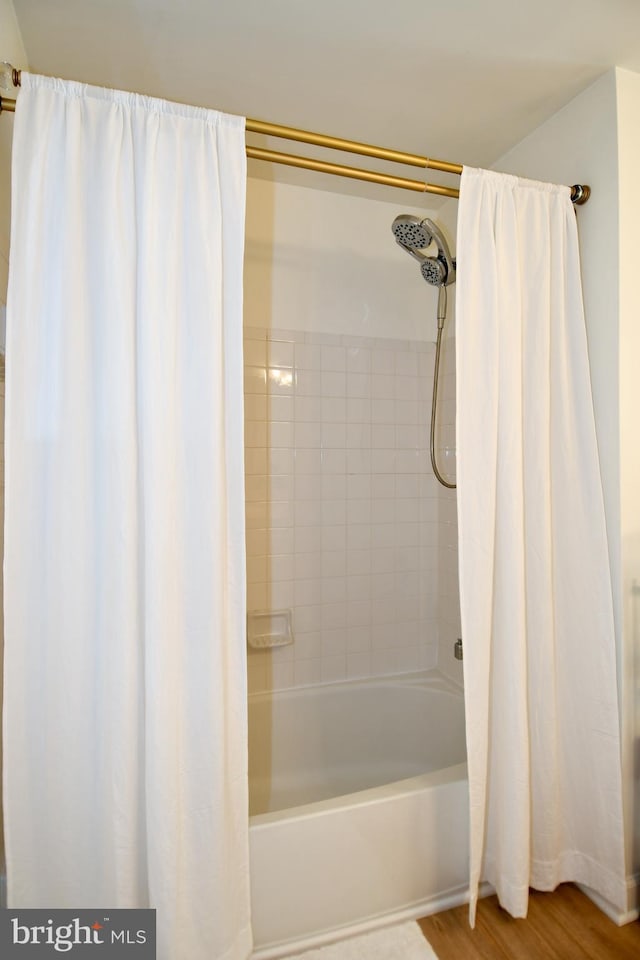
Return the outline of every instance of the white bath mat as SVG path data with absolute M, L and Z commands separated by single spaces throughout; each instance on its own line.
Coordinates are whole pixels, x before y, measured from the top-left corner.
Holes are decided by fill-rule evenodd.
M 437 956 L 421 931 L 417 923 L 411 921 L 402 924 L 377 930 L 358 936 L 350 938 L 322 947 L 287 957 L 286 960 L 437 960 Z

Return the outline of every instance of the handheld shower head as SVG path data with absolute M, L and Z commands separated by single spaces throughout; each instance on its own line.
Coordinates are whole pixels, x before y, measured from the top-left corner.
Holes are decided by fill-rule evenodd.
M 425 257 L 422 261 L 420 269 L 423 277 L 429 284 L 437 286 L 444 286 L 447 282 L 447 267 L 439 258 L 433 257 Z
M 401 214 L 394 219 L 392 226 L 392 231 L 396 240 L 401 246 L 414 250 L 427 248 L 431 243 L 433 239 L 433 234 L 428 230 L 432 223 L 427 219 L 420 220 L 417 216 L 407 214 Z
M 392 225 L 392 231 L 397 243 L 408 253 L 420 263 L 422 276 L 429 284 L 440 287 L 448 286 L 455 281 L 456 273 L 455 259 L 451 255 L 446 239 L 437 225 L 429 218 L 421 219 L 411 214 L 403 214 L 396 217 Z M 437 247 L 437 255 L 428 257 L 424 251 L 434 243 Z

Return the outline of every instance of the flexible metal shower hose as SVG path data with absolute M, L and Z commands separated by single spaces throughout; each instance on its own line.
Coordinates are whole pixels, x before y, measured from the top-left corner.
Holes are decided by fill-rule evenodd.
M 436 345 L 434 377 L 433 383 L 432 404 L 430 432 L 430 454 L 432 467 L 435 475 L 440 484 L 449 489 L 456 489 L 456 483 L 449 482 L 443 477 L 438 468 L 435 453 L 435 435 L 438 385 L 440 358 L 442 334 L 444 327 L 444 322 L 439 320 L 438 325 Z

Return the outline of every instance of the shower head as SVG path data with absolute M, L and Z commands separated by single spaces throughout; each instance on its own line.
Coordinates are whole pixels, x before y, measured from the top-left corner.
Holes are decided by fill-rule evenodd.
M 431 220 L 427 218 L 421 220 L 417 217 L 409 214 L 402 214 L 395 218 L 392 225 L 392 231 L 397 243 L 408 253 L 419 262 L 423 278 L 430 284 L 439 287 L 447 286 L 455 281 L 456 273 L 455 259 L 451 255 L 446 239 L 437 225 Z M 437 255 L 429 256 L 423 251 L 434 243 L 437 247 Z
M 421 272 L 423 277 L 429 284 L 437 286 L 444 286 L 447 281 L 447 267 L 439 258 L 431 257 L 425 257 L 421 264 Z
M 416 216 L 408 214 L 403 214 L 396 217 L 392 225 L 392 231 L 397 242 L 404 247 L 414 250 L 423 249 L 427 248 L 431 243 L 433 239 L 433 234 L 428 230 L 431 223 L 428 219 L 421 220 Z

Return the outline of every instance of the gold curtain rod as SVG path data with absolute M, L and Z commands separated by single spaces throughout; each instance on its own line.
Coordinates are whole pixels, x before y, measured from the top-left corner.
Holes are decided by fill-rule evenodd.
M 460 176 L 463 169 L 462 165 L 399 151 L 253 119 L 247 119 L 245 125 L 246 131 L 305 143 L 343 152 L 349 152 L 382 160 L 436 170 Z M 246 153 L 249 158 L 286 165 L 409 190 L 454 198 L 459 198 L 459 189 L 427 183 L 421 181 L 320 160 L 308 158 L 247 145 Z M 578 206 L 584 204 L 590 196 L 590 188 L 585 185 L 573 185 L 571 189 L 571 201 Z M 0 112 L 15 112 L 16 100 L 0 97 Z M 20 71 L 12 69 L 13 86 L 20 86 Z

